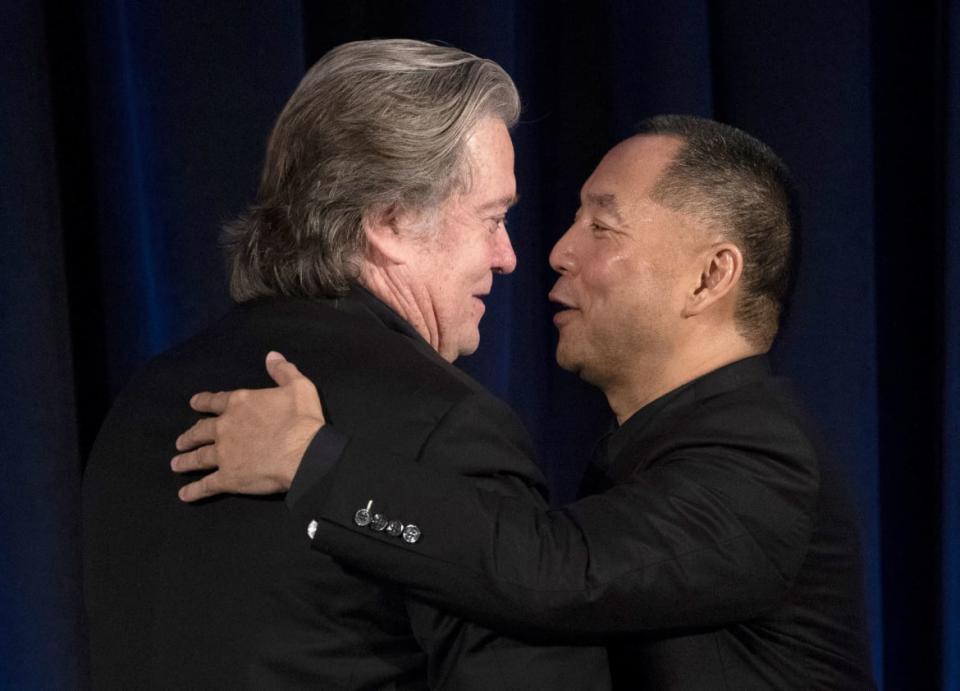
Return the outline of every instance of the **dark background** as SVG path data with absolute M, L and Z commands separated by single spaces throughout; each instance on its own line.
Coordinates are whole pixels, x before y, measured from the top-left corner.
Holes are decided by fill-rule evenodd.
M 960 689 L 960 52 L 960 2 L 790 2 L 679 0 L 652 2 L 377 2 L 97 1 L 69 3 L 8 0 L 0 5 L 0 423 L 0 688 L 76 688 L 84 672 L 78 557 L 78 489 L 82 466 L 102 418 L 119 388 L 142 362 L 207 325 L 228 306 L 218 228 L 252 200 L 267 132 L 308 65 L 337 43 L 366 37 L 409 37 L 443 41 L 500 62 L 517 81 L 526 107 L 515 137 L 521 202 L 509 222 L 521 269 L 498 284 L 483 324 L 482 349 L 462 365 L 518 409 L 536 439 L 557 498 L 569 498 L 595 435 L 607 421 L 603 399 L 552 364 L 554 334 L 544 296 L 552 282 L 546 254 L 572 218 L 579 186 L 604 152 L 644 116 L 665 112 L 696 112 L 747 129 L 777 150 L 796 174 L 804 219 L 803 258 L 794 310 L 774 355 L 781 371 L 792 374 L 849 474 L 862 520 L 876 675 L 886 689 Z

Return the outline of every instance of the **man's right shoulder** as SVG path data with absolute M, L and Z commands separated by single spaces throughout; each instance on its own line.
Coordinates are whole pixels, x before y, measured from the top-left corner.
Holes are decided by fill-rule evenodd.
M 331 301 L 298 299 L 275 299 L 236 306 L 216 323 L 184 342 L 151 359 L 130 380 L 121 393 L 121 397 L 147 390 L 183 389 L 175 383 L 182 380 L 191 391 L 268 387 L 272 385 L 264 367 L 264 356 L 271 350 L 280 351 L 319 387 L 320 392 L 350 390 L 380 397 L 400 397 L 420 394 L 426 389 L 438 395 L 457 398 L 470 393 L 486 393 L 485 389 L 463 372 L 443 360 L 422 341 L 392 329 L 372 317 L 336 309 Z

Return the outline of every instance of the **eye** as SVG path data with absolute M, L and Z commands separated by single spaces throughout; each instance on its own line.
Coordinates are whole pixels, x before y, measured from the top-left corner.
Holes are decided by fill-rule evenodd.
M 502 226 L 506 229 L 506 215 L 501 216 L 493 217 L 488 220 L 489 229 L 491 233 L 495 233 Z
M 603 235 L 610 231 L 610 229 L 602 225 L 595 222 L 590 222 L 588 226 L 591 231 L 594 235 Z

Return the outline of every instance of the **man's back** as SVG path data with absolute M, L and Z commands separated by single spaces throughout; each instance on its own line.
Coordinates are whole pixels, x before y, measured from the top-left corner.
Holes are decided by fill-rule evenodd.
M 725 366 L 667 394 L 631 418 L 610 439 L 608 453 L 610 480 L 621 487 L 647 488 L 644 519 L 635 526 L 639 533 L 658 536 L 647 541 L 646 585 L 653 597 L 670 606 L 653 609 L 646 627 L 659 630 L 643 636 L 619 638 L 611 645 L 611 662 L 617 687 L 629 688 L 640 680 L 653 688 L 704 689 L 708 678 L 719 688 L 758 689 L 766 688 L 853 689 L 871 688 L 860 553 L 856 528 L 843 477 L 786 379 L 772 376 L 765 357 L 753 357 Z M 671 531 L 653 529 L 667 517 L 686 528 L 682 542 L 667 538 Z M 753 541 L 763 549 L 752 554 L 736 544 Z M 755 582 L 729 576 L 739 571 L 758 575 Z M 698 558 L 698 552 L 713 552 L 711 559 Z M 708 532 L 702 526 L 708 515 L 712 524 Z
M 403 598 L 401 592 L 361 577 L 308 546 L 307 521 L 288 511 L 281 498 L 226 496 L 195 505 L 179 503 L 176 490 L 185 481 L 168 470 L 175 437 L 192 421 L 186 402 L 194 391 L 263 386 L 262 357 L 271 348 L 295 354 L 303 370 L 324 381 L 324 398 L 331 418 L 344 433 L 403 440 L 381 452 L 415 458 L 453 406 L 477 396 L 496 405 L 476 384 L 452 370 L 421 341 L 386 324 L 367 307 L 377 302 L 367 297 L 366 303 L 351 298 L 334 303 L 271 299 L 237 308 L 210 330 L 151 363 L 121 395 L 100 434 L 84 482 L 85 591 L 89 618 L 93 681 L 96 688 L 226 688 L 249 684 L 257 687 L 370 688 L 422 688 L 467 674 L 477 689 L 500 684 L 482 679 L 485 673 L 503 672 L 488 662 L 472 665 L 450 651 L 454 642 L 485 650 L 494 638 L 488 632 Z M 497 481 L 504 491 L 530 491 L 540 478 L 534 465 L 510 469 L 509 487 Z M 390 430 L 397 405 L 422 411 L 421 424 Z M 525 445 L 521 429 L 508 427 L 497 432 Z M 506 644 L 523 667 L 523 644 Z M 584 655 L 596 662 L 596 650 Z

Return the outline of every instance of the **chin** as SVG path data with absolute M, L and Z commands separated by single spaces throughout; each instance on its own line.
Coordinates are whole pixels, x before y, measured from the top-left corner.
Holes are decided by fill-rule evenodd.
M 462 356 L 471 355 L 477 351 L 480 343 L 480 339 L 479 332 L 475 330 L 473 334 L 461 340 L 459 348 L 459 354 Z
M 592 385 L 600 387 L 602 381 L 595 367 L 591 369 L 591 363 L 587 357 L 582 353 L 572 352 L 568 349 L 564 349 L 558 345 L 556 355 L 556 359 L 558 366 Z
M 582 366 L 580 362 L 570 353 L 562 347 L 562 344 L 558 344 L 555 357 L 557 364 L 563 369 L 578 375 Z

